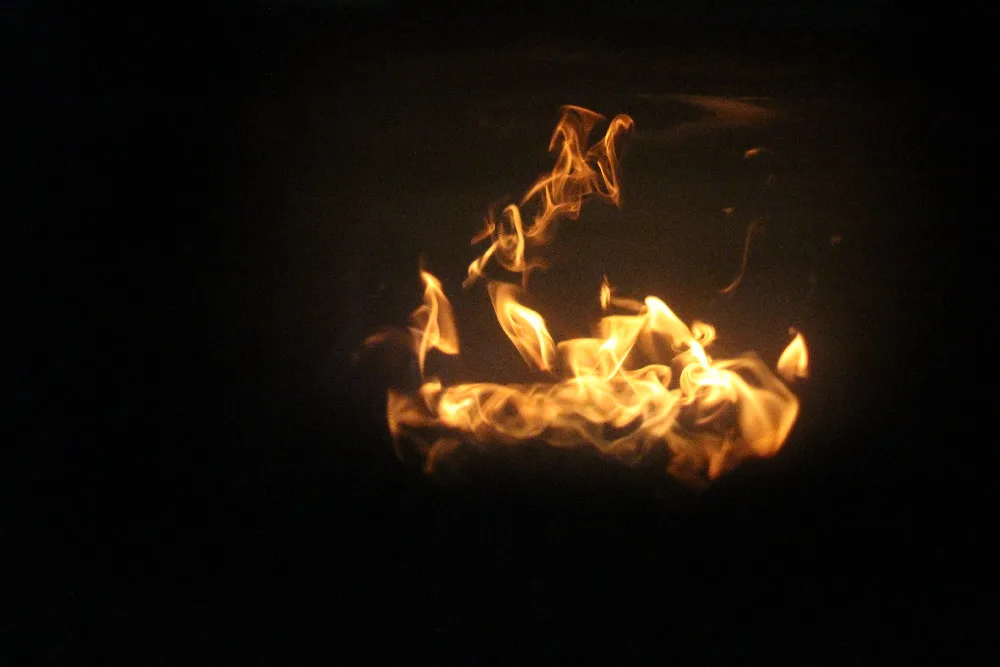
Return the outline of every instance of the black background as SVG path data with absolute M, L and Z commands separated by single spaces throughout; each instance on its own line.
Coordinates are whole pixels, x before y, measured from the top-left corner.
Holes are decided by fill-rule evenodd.
M 281 664 L 356 655 L 410 662 L 566 662 L 574 660 L 730 662 L 750 656 L 821 663 L 949 655 L 975 645 L 973 554 L 978 428 L 960 396 L 955 348 L 975 339 L 953 315 L 958 270 L 974 254 L 960 230 L 974 177 L 957 168 L 978 136 L 956 72 L 980 61 L 945 55 L 946 25 L 894 9 L 755 13 L 677 6 L 656 10 L 595 5 L 467 10 L 409 6 L 370 12 L 311 8 L 145 13 L 12 12 L 8 28 L 17 52 L 14 190 L 26 195 L 15 229 L 28 240 L 13 287 L 23 336 L 13 363 L 16 489 L 9 535 L 33 557 L 27 569 L 11 571 L 26 600 L 14 606 L 6 636 L 52 664 L 121 656 L 144 663 Z M 441 274 L 461 271 L 467 240 L 492 198 L 517 192 L 549 164 L 541 151 L 560 103 L 580 103 L 613 115 L 629 93 L 659 86 L 684 92 L 763 95 L 830 102 L 846 186 L 830 190 L 858 197 L 837 211 L 862 211 L 879 225 L 860 229 L 805 320 L 821 341 L 814 380 L 803 388 L 803 417 L 781 457 L 743 468 L 699 496 L 669 486 L 658 472 L 621 470 L 597 460 L 536 452 L 470 467 L 463 484 L 436 484 L 395 460 L 384 432 L 383 397 L 392 370 L 370 357 L 352 365 L 350 354 L 373 327 L 403 319 L 420 297 L 415 268 L 422 251 Z M 500 104 L 518 110 L 530 127 L 501 152 L 477 122 Z M 438 191 L 458 229 L 430 239 L 420 234 Z M 625 183 L 642 183 L 642 149 L 627 156 Z M 822 127 L 799 146 L 825 145 Z M 562 64 L 545 55 L 554 50 L 578 55 Z M 716 285 L 732 266 L 697 279 Z M 828 165 L 818 157 L 808 173 L 821 176 Z M 614 52 L 623 66 L 601 65 Z

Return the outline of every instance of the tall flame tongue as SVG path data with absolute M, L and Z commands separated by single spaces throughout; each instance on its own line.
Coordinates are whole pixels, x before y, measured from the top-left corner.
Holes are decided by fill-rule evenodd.
M 508 206 L 500 223 L 490 217 L 474 243 L 492 236 L 492 245 L 469 266 L 466 287 L 482 276 L 491 257 L 509 271 L 523 274 L 521 286 L 491 280 L 487 286 L 499 323 L 526 362 L 535 369 L 562 376 L 554 382 L 525 385 L 474 383 L 444 387 L 437 378 L 426 378 L 416 396 L 390 390 L 386 416 L 398 450 L 404 440 L 418 445 L 429 471 L 461 443 L 513 445 L 539 439 L 560 448 L 589 447 L 630 463 L 656 448 L 667 447 L 671 454 L 670 473 L 692 485 L 715 478 L 749 456 L 768 457 L 780 450 L 796 419 L 800 403 L 782 381 L 755 355 L 747 354 L 737 359 L 713 361 L 706 351 L 716 336 L 713 326 L 696 321 L 688 328 L 661 299 L 651 296 L 642 301 L 616 297 L 605 275 L 599 298 L 603 310 L 616 308 L 627 313 L 602 317 L 594 337 L 554 342 L 541 315 L 519 303 L 531 270 L 546 266 L 540 257 L 529 258 L 527 250 L 550 242 L 558 218 L 577 218 L 584 200 L 593 195 L 617 204 L 620 192 L 616 140 L 634 121 L 623 114 L 612 120 L 603 139 L 584 151 L 585 139 L 601 116 L 580 107 L 566 106 L 549 148 L 558 152 L 555 169 L 537 180 L 522 200 L 521 207 L 537 199 L 537 212 L 526 228 L 519 205 Z M 425 271 L 420 272 L 425 285 L 424 302 L 412 315 L 409 336 L 423 375 L 427 353 L 433 348 L 447 354 L 458 354 L 459 346 L 452 310 L 437 278 Z M 807 376 L 807 353 L 803 336 L 798 333 L 779 358 L 778 371 L 787 381 Z

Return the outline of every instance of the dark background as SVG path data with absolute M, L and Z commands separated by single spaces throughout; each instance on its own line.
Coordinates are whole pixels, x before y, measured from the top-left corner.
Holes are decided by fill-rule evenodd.
M 980 62 L 943 47 L 956 23 L 883 4 L 732 9 L 691 4 L 651 7 L 592 2 L 501 7 L 264 5 L 236 10 L 89 13 L 8 10 L 16 120 L 10 133 L 18 159 L 12 182 L 23 198 L 15 229 L 27 242 L 14 288 L 21 342 L 13 365 L 16 490 L 9 533 L 32 563 L 10 577 L 22 593 L 4 637 L 53 664 L 118 655 L 151 664 L 279 664 L 352 655 L 416 662 L 561 662 L 605 656 L 619 663 L 732 661 L 750 656 L 822 663 L 947 655 L 974 647 L 972 553 L 977 430 L 952 378 L 968 379 L 952 354 L 972 336 L 951 314 L 958 268 L 977 250 L 960 227 L 975 176 L 960 168 L 980 133 L 971 119 L 977 95 L 958 81 Z M 703 317 L 730 337 L 731 353 L 754 347 L 773 364 L 791 322 L 807 333 L 814 375 L 802 388 L 803 415 L 781 455 L 747 465 L 700 495 L 672 487 L 655 465 L 629 471 L 586 456 L 561 456 L 539 450 L 473 461 L 449 482 L 434 482 L 394 458 L 384 430 L 384 390 L 398 371 L 371 354 L 351 363 L 358 344 L 376 326 L 402 322 L 419 300 L 418 258 L 423 253 L 455 302 L 472 372 L 517 362 L 472 293 L 459 290 L 472 236 L 489 203 L 519 193 L 551 165 L 543 149 L 564 102 L 634 116 L 638 127 L 625 158 L 622 211 L 599 206 L 562 230 L 553 253 L 567 268 L 539 281 L 557 303 L 567 284 L 595 302 L 601 271 L 634 295 L 658 294 L 686 320 Z M 638 97 L 674 93 L 768 97 L 795 122 L 656 143 L 676 126 L 705 114 L 681 103 Z M 711 294 L 735 273 L 745 222 L 713 213 L 735 202 L 740 215 L 769 218 L 740 292 L 721 302 Z M 597 314 L 573 303 L 549 322 L 565 334 Z M 748 164 L 733 158 L 762 141 L 777 150 L 770 163 Z M 509 357 L 476 358 L 474 341 Z M 759 194 L 766 175 L 776 174 L 777 193 Z

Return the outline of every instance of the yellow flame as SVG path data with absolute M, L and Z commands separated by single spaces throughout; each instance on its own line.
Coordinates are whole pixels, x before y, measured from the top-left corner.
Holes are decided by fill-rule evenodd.
M 798 415 L 798 400 L 762 361 L 753 356 L 714 362 L 704 350 L 715 334 L 709 325 L 695 323 L 689 330 L 658 298 L 649 297 L 642 313 L 630 316 L 607 316 L 600 321 L 600 337 L 562 341 L 557 347 L 569 376 L 558 382 L 526 385 L 462 384 L 442 389 L 438 381 L 427 382 L 418 400 L 397 396 L 389 404 L 389 421 L 394 435 L 424 430 L 434 424 L 471 441 L 513 445 L 536 437 L 563 448 L 588 446 L 614 457 L 633 462 L 657 446 L 666 446 L 672 454 L 671 473 L 692 483 L 715 478 L 748 456 L 768 457 L 779 451 Z M 514 335 L 508 334 L 527 361 L 551 370 L 551 343 L 540 315 L 507 299 L 499 308 L 513 307 L 511 319 L 519 324 Z M 679 349 L 678 353 L 666 353 L 667 363 L 654 363 L 628 370 L 625 366 L 635 343 L 645 337 L 662 352 Z M 502 292 L 516 288 L 502 284 L 493 289 L 500 304 Z M 442 436 L 443 447 L 455 447 L 453 436 Z M 682 368 L 675 384 L 670 365 Z M 626 432 L 608 434 L 608 427 Z
M 424 372 L 426 356 L 430 349 L 437 349 L 446 354 L 455 355 L 459 353 L 458 336 L 450 303 L 444 294 L 439 280 L 427 271 L 421 270 L 420 274 L 425 286 L 424 303 L 410 315 L 411 329 L 414 339 L 421 373 Z
M 517 287 L 508 283 L 490 282 L 487 287 L 501 326 L 525 360 L 539 369 L 547 371 L 551 370 L 555 354 L 554 344 L 542 317 L 536 312 L 518 303 L 516 299 L 519 292 Z
M 600 299 L 603 311 L 612 306 L 635 313 L 641 311 L 645 305 L 641 302 L 636 300 L 623 297 L 617 297 L 613 296 L 614 288 L 609 282 L 605 274 L 602 280 Z
M 474 244 L 492 236 L 492 244 L 468 266 L 468 275 L 462 286 L 468 287 L 483 275 L 487 262 L 494 257 L 505 270 L 522 274 L 522 285 L 526 285 L 531 271 L 547 266 L 540 258 L 527 259 L 526 250 L 548 243 L 554 234 L 554 224 L 559 218 L 577 219 L 585 198 L 593 196 L 618 204 L 620 200 L 620 176 L 616 145 L 617 138 L 633 127 L 633 121 L 629 116 L 619 115 L 612 120 L 602 139 L 585 150 L 583 144 L 597 122 L 605 117 L 578 106 L 566 105 L 550 141 L 549 150 L 558 152 L 556 164 L 551 172 L 540 177 L 524 196 L 519 205 L 510 204 L 503 210 L 503 220 L 498 223 L 491 213 L 487 218 L 484 229 L 472 239 Z M 537 199 L 537 211 L 531 223 L 525 227 L 520 208 Z
M 796 378 L 808 378 L 808 351 L 802 334 L 790 328 L 789 334 L 794 334 L 794 338 L 780 356 L 777 365 L 778 372 L 785 380 L 790 382 Z
M 558 375 L 552 382 L 519 385 L 468 383 L 445 387 L 437 378 L 427 378 L 416 396 L 389 391 L 386 417 L 398 451 L 403 439 L 415 444 L 431 470 L 465 442 L 516 445 L 536 438 L 560 448 L 591 447 L 608 456 L 635 463 L 652 450 L 664 447 L 671 453 L 670 474 L 694 484 L 717 477 L 749 456 L 770 457 L 782 447 L 798 415 L 799 401 L 762 360 L 752 354 L 716 362 L 707 351 L 717 336 L 714 327 L 698 320 L 686 326 L 663 301 L 652 295 L 641 301 L 613 296 L 613 289 L 605 275 L 600 288 L 601 309 L 617 308 L 625 312 L 601 317 L 593 337 L 554 342 L 541 314 L 519 303 L 526 287 L 492 280 L 486 284 L 499 324 L 529 366 Z M 553 223 L 560 217 L 576 218 L 585 197 L 593 195 L 618 203 L 620 191 L 615 139 L 633 124 L 628 116 L 615 117 L 602 140 L 585 151 L 583 143 L 601 116 L 580 107 L 567 106 L 552 138 L 550 149 L 558 151 L 555 169 L 531 186 L 521 205 L 536 197 L 542 202 L 530 226 L 524 227 L 519 206 L 507 206 L 500 221 L 489 216 L 478 239 L 493 237 L 492 245 L 470 265 L 466 285 L 483 275 L 486 263 L 494 256 L 505 269 L 526 274 L 544 263 L 540 258 L 527 258 L 527 248 L 550 240 Z M 437 278 L 423 270 L 424 302 L 411 316 L 411 334 L 422 374 L 429 349 L 457 355 L 459 346 L 451 307 Z M 807 373 L 806 347 L 799 333 L 777 361 L 778 372 L 788 381 Z

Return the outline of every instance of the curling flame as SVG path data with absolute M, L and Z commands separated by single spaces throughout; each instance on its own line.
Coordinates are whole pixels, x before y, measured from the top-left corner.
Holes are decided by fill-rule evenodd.
M 719 290 L 720 294 L 729 294 L 737 287 L 742 280 L 746 270 L 749 254 L 751 239 L 753 234 L 762 228 L 760 219 L 756 219 L 748 225 L 745 238 L 740 270 L 738 274 L 729 285 Z
M 416 349 L 421 373 L 424 372 L 426 354 L 431 349 L 437 349 L 446 354 L 454 355 L 459 353 L 458 336 L 450 303 L 444 294 L 439 280 L 429 272 L 421 271 L 420 275 L 425 284 L 424 303 L 413 312 L 410 319 L 416 342 Z
M 547 371 L 551 370 L 555 354 L 555 347 L 542 317 L 536 312 L 519 304 L 516 300 L 519 291 L 516 286 L 508 283 L 490 282 L 487 287 L 501 326 L 526 361 L 539 369 Z
M 789 333 L 796 335 L 780 356 L 777 365 L 778 372 L 785 380 L 790 382 L 797 378 L 808 378 L 808 354 L 804 339 L 800 333 L 791 328 Z
M 522 385 L 471 383 L 445 387 L 437 378 L 427 378 L 416 396 L 390 390 L 386 417 L 398 451 L 403 440 L 416 445 L 430 470 L 463 444 L 516 445 L 534 439 L 562 448 L 591 447 L 608 456 L 633 463 L 663 447 L 670 452 L 670 473 L 694 485 L 717 477 L 749 456 L 766 457 L 775 454 L 785 441 L 799 413 L 799 401 L 759 357 L 749 353 L 737 359 L 713 360 L 707 351 L 715 339 L 715 328 L 698 320 L 688 326 L 660 299 L 651 295 L 642 302 L 615 296 L 605 275 L 599 294 L 602 310 L 616 308 L 624 312 L 602 317 L 593 337 L 554 342 L 540 314 L 520 304 L 526 274 L 542 261 L 526 258 L 526 248 L 551 238 L 552 224 L 560 217 L 576 218 L 584 198 L 592 194 L 618 203 L 619 177 L 615 138 L 633 123 L 626 115 L 613 119 L 603 140 L 585 151 L 582 143 L 600 116 L 584 109 L 566 106 L 549 148 L 559 149 L 556 167 L 529 190 L 522 203 L 538 196 L 542 207 L 529 227 L 523 226 L 519 206 L 506 207 L 502 224 L 491 218 L 477 239 L 493 236 L 492 245 L 469 267 L 467 285 L 479 278 L 491 256 L 510 271 L 522 273 L 522 286 L 493 280 L 486 284 L 498 321 L 529 367 L 557 375 L 554 381 Z M 434 275 L 421 271 L 425 286 L 424 303 L 412 314 L 411 340 L 423 374 L 426 354 L 431 347 L 448 354 L 458 354 L 458 340 L 450 305 Z M 778 361 L 778 372 L 787 380 L 806 376 L 806 347 L 799 333 Z
M 491 237 L 493 241 L 486 251 L 470 264 L 464 286 L 468 287 L 482 275 L 491 256 L 507 271 L 522 274 L 522 285 L 526 285 L 531 271 L 548 266 L 539 258 L 527 258 L 526 249 L 547 244 L 554 235 L 556 221 L 560 218 L 577 219 L 585 199 L 593 195 L 618 205 L 620 196 L 620 175 L 615 140 L 633 126 L 632 118 L 621 114 L 612 120 L 602 140 L 584 151 L 583 144 L 597 122 L 605 117 L 592 111 L 567 104 L 550 140 L 549 151 L 558 151 L 556 165 L 551 172 L 540 177 L 521 200 L 520 205 L 509 205 L 504 209 L 502 221 L 497 222 L 492 213 L 488 216 L 483 230 L 472 239 L 474 244 Z M 525 227 L 520 208 L 537 199 L 538 210 L 529 226 Z
M 606 311 L 610 306 L 614 306 L 630 312 L 636 313 L 642 310 L 644 306 L 642 302 L 632 299 L 613 296 L 614 288 L 609 282 L 605 274 L 602 280 L 600 298 L 602 309 Z

